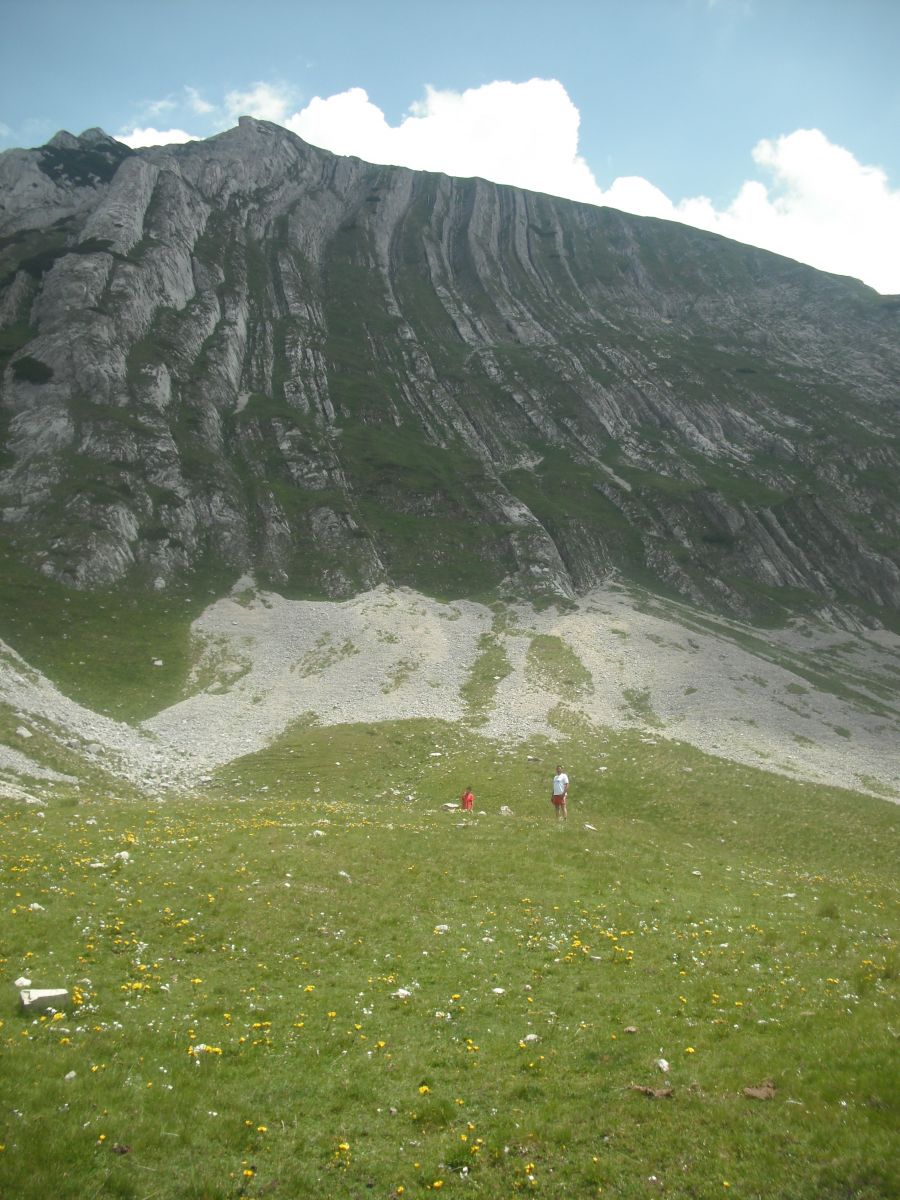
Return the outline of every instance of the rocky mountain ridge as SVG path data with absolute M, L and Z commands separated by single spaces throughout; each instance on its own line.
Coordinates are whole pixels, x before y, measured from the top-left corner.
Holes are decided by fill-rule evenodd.
M 372 165 L 316 149 L 278 126 L 243 117 L 238 127 L 207 141 L 133 151 L 96 130 L 0 155 L 0 498 L 3 532 L 19 558 L 72 587 L 93 588 L 133 581 L 162 589 L 213 562 L 237 575 L 250 570 L 275 591 L 343 598 L 385 582 L 414 586 L 436 595 L 482 596 L 501 590 L 568 598 L 618 576 L 739 617 L 818 608 L 842 623 L 896 621 L 900 603 L 900 424 L 898 408 L 900 306 L 863 286 L 694 229 L 486 183 Z

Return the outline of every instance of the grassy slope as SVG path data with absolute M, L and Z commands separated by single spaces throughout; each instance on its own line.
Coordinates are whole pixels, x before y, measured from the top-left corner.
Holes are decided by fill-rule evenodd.
M 222 571 L 205 571 L 188 588 L 177 588 L 165 593 L 123 588 L 86 592 L 66 588 L 23 565 L 12 548 L 0 538 L 0 635 L 32 666 L 46 674 L 63 693 L 101 713 L 126 721 L 139 721 L 180 700 L 191 663 L 190 623 L 210 603 L 228 590 L 235 579 Z
M 0 1109 L 9 1115 L 0 1152 L 0 1191 L 10 1195 L 173 1197 L 423 1195 L 435 1190 L 493 1197 L 519 1194 L 700 1197 L 881 1198 L 897 1191 L 895 1023 L 889 1006 L 896 988 L 897 808 L 871 799 L 790 782 L 629 735 L 502 752 L 457 727 L 404 724 L 324 730 L 296 729 L 268 751 L 224 769 L 204 800 L 144 808 L 111 802 L 57 803 L 43 819 L 12 806 L 0 818 L 4 905 L 0 952 L 7 980 L 25 972 L 41 986 L 89 978 L 81 1010 L 58 1021 L 30 1022 L 6 1003 L 0 1031 Z M 545 793 L 557 757 L 573 777 L 572 821 L 557 829 Z M 486 815 L 463 827 L 438 807 L 470 782 Z M 665 1085 L 659 1057 L 669 1060 L 672 1099 L 646 1099 L 630 1085 Z M 770 1078 L 777 1087 L 772 1101 L 747 1100 L 741 1089 Z M 133 856 L 127 867 L 91 868 L 123 848 Z

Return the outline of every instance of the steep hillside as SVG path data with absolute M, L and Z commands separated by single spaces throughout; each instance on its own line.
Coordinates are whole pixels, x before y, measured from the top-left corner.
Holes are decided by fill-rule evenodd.
M 279 127 L 244 117 L 237 128 L 203 142 L 133 152 L 96 130 L 0 156 L 0 504 L 10 560 L 82 590 L 129 582 L 161 591 L 213 568 L 235 577 L 246 570 L 282 594 L 343 598 L 387 581 L 448 598 L 510 592 L 567 598 L 618 577 L 742 618 L 770 618 L 805 609 L 893 625 L 900 609 L 900 423 L 898 405 L 900 307 L 863 286 L 700 231 L 486 183 L 370 165 L 313 148 Z

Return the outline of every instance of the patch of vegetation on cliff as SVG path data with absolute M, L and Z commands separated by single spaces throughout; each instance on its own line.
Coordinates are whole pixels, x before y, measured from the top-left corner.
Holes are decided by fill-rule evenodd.
M 28 355 L 24 355 L 12 361 L 12 373 L 17 381 L 40 385 L 48 383 L 52 380 L 54 373 L 53 368 L 40 360 Z
M 80 145 L 76 147 L 45 146 L 41 148 L 38 164 L 40 170 L 50 178 L 56 180 L 62 179 L 80 186 L 90 186 L 100 182 L 109 183 L 123 160 L 136 152 L 129 147 L 111 139 Z
M 0 330 L 0 371 L 4 370 L 14 354 L 28 343 L 36 335 L 36 330 L 26 320 L 20 320 Z
M 508 540 L 512 527 L 504 521 L 486 522 L 478 494 L 484 483 L 483 466 L 461 446 L 446 450 L 423 439 L 420 432 L 407 426 L 398 428 L 385 424 L 344 426 L 336 449 L 347 478 L 352 480 L 360 526 L 373 540 L 392 580 L 442 599 L 479 598 L 489 595 L 516 566 Z
M 67 253 L 67 242 L 73 226 L 71 219 L 64 219 L 45 229 L 28 229 L 0 238 L 0 287 L 9 286 L 19 270 L 27 272 L 33 279 L 39 280 L 45 272 L 51 268 L 58 258 Z

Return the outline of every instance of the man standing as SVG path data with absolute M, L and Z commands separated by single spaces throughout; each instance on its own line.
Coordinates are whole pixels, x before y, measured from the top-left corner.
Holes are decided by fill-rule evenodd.
M 551 799 L 556 811 L 557 820 L 567 820 L 567 796 L 569 785 L 569 778 L 560 765 L 557 765 L 555 775 L 553 779 Z

